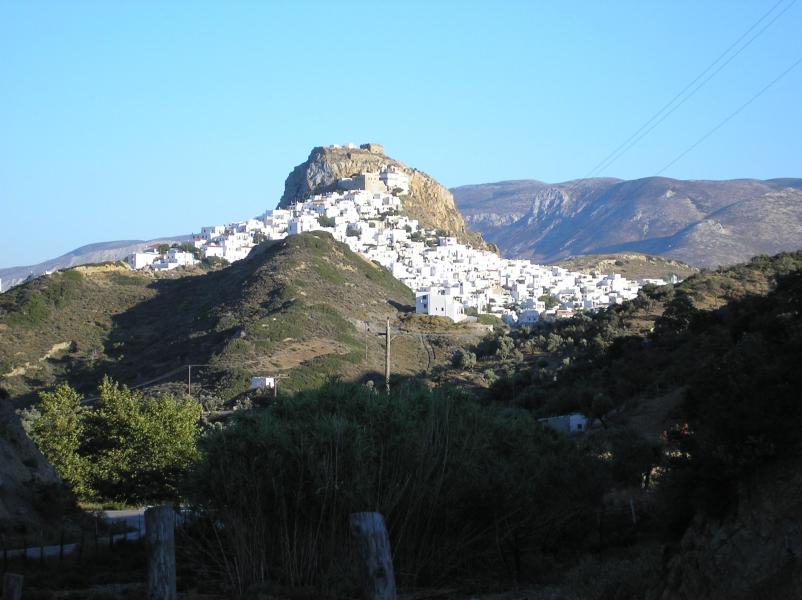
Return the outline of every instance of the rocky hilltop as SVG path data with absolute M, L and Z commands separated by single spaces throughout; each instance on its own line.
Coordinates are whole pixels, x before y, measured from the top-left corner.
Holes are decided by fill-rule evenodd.
M 629 181 L 607 178 L 588 179 L 552 184 L 534 180 L 512 181 L 459 187 L 452 190 L 468 225 L 479 231 L 487 241 L 497 243 L 506 255 L 550 262 L 577 255 L 638 252 L 674 258 L 695 266 L 710 267 L 733 264 L 758 254 L 769 254 L 802 247 L 802 179 L 687 181 L 658 177 Z
M 337 180 L 360 173 L 377 172 L 384 166 L 395 166 L 409 176 L 409 194 L 402 196 L 402 205 L 404 212 L 427 228 L 444 230 L 455 236 L 462 242 L 479 247 L 486 247 L 481 235 L 468 230 L 462 215 L 456 206 L 451 192 L 427 174 L 404 164 L 385 155 L 383 147 L 377 144 L 365 144 L 359 148 L 337 147 L 315 147 L 305 162 L 295 167 L 286 180 L 284 193 L 279 203 L 279 208 L 285 208 L 314 194 L 334 191 L 337 187 Z

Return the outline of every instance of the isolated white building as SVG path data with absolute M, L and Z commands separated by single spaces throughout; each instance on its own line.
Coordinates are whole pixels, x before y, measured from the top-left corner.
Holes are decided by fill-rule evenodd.
M 139 252 L 129 255 L 126 259 L 127 264 L 136 270 L 142 269 L 151 265 L 156 261 L 160 259 L 161 255 L 155 251 L 148 252 Z
M 586 431 L 589 425 L 589 419 L 580 413 L 572 413 L 570 414 L 557 416 L 538 419 L 539 422 L 555 430 L 568 433 L 576 433 Z
M 250 384 L 250 389 L 273 389 L 275 386 L 275 377 L 267 376 L 257 376 L 251 377 Z
M 454 288 L 430 287 L 428 291 L 416 293 L 416 312 L 430 315 L 447 317 L 456 322 L 463 321 L 466 317 L 464 313 L 464 307 L 459 296 L 454 295 Z

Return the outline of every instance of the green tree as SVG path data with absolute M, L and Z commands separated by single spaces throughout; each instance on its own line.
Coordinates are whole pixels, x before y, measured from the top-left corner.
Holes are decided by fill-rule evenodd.
M 192 242 L 184 242 L 177 246 L 182 251 L 191 253 L 196 259 L 200 259 L 201 255 L 200 249 L 195 246 Z
M 497 341 L 497 348 L 496 352 L 497 356 L 503 360 L 507 359 L 513 351 L 514 347 L 514 342 L 512 338 L 508 336 L 501 336 Z
M 559 306 L 559 301 L 553 296 L 551 294 L 545 293 L 538 298 L 538 300 L 544 302 L 546 310 Z
M 98 407 L 90 413 L 87 426 L 93 465 L 92 473 L 95 486 L 103 497 L 127 501 L 140 501 L 176 497 L 176 481 L 197 456 L 196 446 L 201 406 L 189 398 L 177 399 L 170 395 L 144 398 L 141 393 L 119 385 L 107 377 L 101 383 Z
M 71 487 L 78 496 L 86 496 L 92 494 L 88 482 L 88 463 L 80 453 L 84 433 L 83 412 L 81 405 L 81 396 L 67 384 L 62 384 L 53 391 L 40 393 L 41 403 L 39 407 L 40 416 L 34 421 L 31 433 L 32 438 L 43 454 L 53 466 L 60 478 Z

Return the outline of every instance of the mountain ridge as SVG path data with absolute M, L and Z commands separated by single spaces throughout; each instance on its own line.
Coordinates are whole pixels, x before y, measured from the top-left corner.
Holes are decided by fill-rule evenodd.
M 497 243 L 506 255 L 550 263 L 572 256 L 624 252 L 640 252 L 674 258 L 695 266 L 711 267 L 736 263 L 757 254 L 769 254 L 802 247 L 802 179 L 778 178 L 767 180 L 742 179 L 722 180 L 679 180 L 663 177 L 648 177 L 630 181 L 611 178 L 584 179 L 554 184 L 533 180 L 515 180 L 458 187 L 451 189 L 468 225 L 475 227 L 490 242 Z
M 191 239 L 191 235 L 178 235 L 144 240 L 120 240 L 92 243 L 81 246 L 54 258 L 30 265 L 0 268 L 0 280 L 2 280 L 2 291 L 20 283 L 30 276 L 38 276 L 50 271 L 73 267 L 88 264 L 120 260 L 129 254 L 140 251 L 154 244 L 181 242 Z

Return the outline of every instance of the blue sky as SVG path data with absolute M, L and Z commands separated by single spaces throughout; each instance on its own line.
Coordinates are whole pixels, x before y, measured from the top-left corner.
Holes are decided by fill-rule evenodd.
M 132 2 L 3 0 L 0 11 L 0 267 L 38 262 L 87 243 L 117 239 L 144 239 L 199 230 L 202 225 L 250 217 L 276 205 L 288 173 L 316 144 L 382 142 L 391 156 L 426 171 L 447 186 L 529 177 L 554 182 L 585 176 L 770 9 L 777 1 L 513 2 Z M 772 15 L 791 7 L 680 108 L 600 174 L 630 179 L 653 175 L 802 56 L 802 2 L 783 0 Z M 802 177 L 802 69 L 801 64 L 666 172 L 666 176 L 696 179 Z

